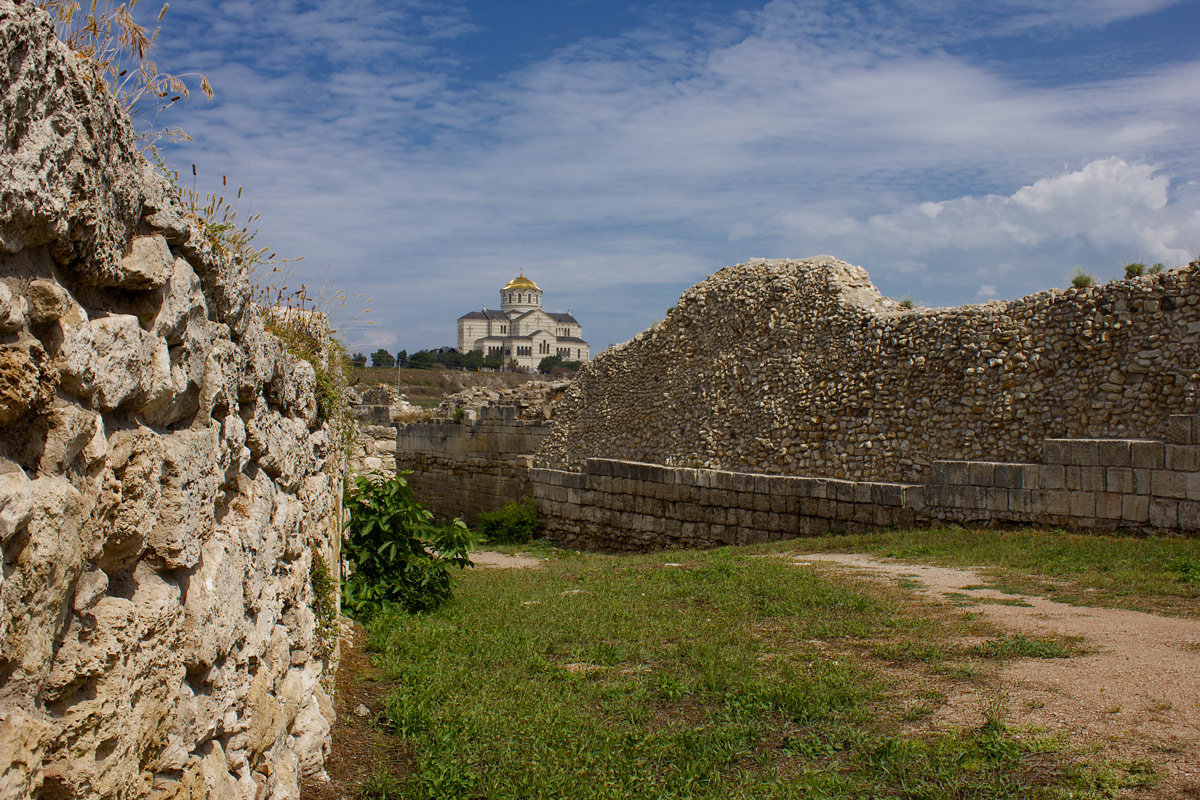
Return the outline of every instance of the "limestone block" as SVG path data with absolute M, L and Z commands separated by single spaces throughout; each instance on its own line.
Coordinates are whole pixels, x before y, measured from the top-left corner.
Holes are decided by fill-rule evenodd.
M 56 321 L 68 313 L 75 304 L 66 291 L 54 281 L 35 279 L 24 289 L 23 293 L 28 305 L 28 317 L 31 325 L 40 325 Z
M 199 559 L 201 542 L 211 533 L 214 525 L 214 503 L 219 477 L 213 467 L 218 461 L 218 429 L 212 427 L 176 432 L 161 438 L 163 456 L 161 474 L 161 493 L 155 511 L 154 523 L 145 540 L 148 556 L 167 569 L 180 569 L 193 567 Z
M 9 696 L 35 697 L 49 670 L 57 633 L 61 624 L 66 599 L 87 558 L 90 544 L 84 526 L 81 494 L 64 478 L 43 475 L 29 483 L 30 507 L 24 526 L 24 534 L 9 539 L 4 548 L 5 578 L 0 587 L 0 652 L 13 671 L 6 680 Z
M 1150 498 L 1143 496 L 1126 494 L 1122 498 L 1122 509 L 1121 518 L 1123 522 L 1132 523 L 1147 523 L 1149 519 L 1149 510 Z
M 14 294 L 6 283 L 0 280 L 0 333 L 11 333 L 24 327 L 26 320 L 27 302 L 20 294 Z
M 164 339 L 171 345 L 177 345 L 182 341 L 184 333 L 190 323 L 205 319 L 209 311 L 201 288 L 200 280 L 188 262 L 183 259 L 174 259 L 169 279 L 160 290 L 158 306 L 142 320 L 150 332 Z
M 209 352 L 204 363 L 198 402 L 200 412 L 221 418 L 231 412 L 236 412 L 239 404 L 244 354 L 236 345 L 226 338 L 214 338 Z
M 52 726 L 44 720 L 12 705 L 7 705 L 0 709 L 0 797 L 4 800 L 19 800 L 35 796 L 42 783 L 46 749 L 52 733 Z
M 1191 443 L 1191 433 L 1192 421 L 1190 416 L 1177 414 L 1168 416 L 1166 430 L 1166 439 L 1168 443 L 1175 444 L 1187 444 Z
M 7 545 L 8 541 L 24 527 L 33 513 L 33 492 L 31 483 L 23 470 L 15 464 L 6 460 L 0 459 L 0 545 Z M 3 586 L 3 573 L 0 571 L 0 586 Z
M 1165 457 L 1165 445 L 1162 441 L 1136 440 L 1131 443 L 1131 463 L 1134 468 L 1151 469 L 1164 469 Z
M 58 381 L 58 373 L 39 341 L 26 338 L 10 344 L 0 344 L 0 425 L 6 425 L 13 422 L 26 413 L 43 408 L 53 400 L 55 387 Z
M 313 456 L 309 440 L 307 425 L 304 421 L 284 417 L 260 398 L 249 413 L 243 411 L 242 416 L 246 426 L 247 444 L 252 454 L 267 473 L 278 480 L 283 488 L 293 490 L 298 486 L 301 474 L 310 468 Z
M 1166 444 L 1165 449 L 1165 469 L 1192 472 L 1200 471 L 1200 445 L 1188 444 Z
M 170 357 L 166 342 L 141 329 L 135 316 L 128 315 L 113 315 L 77 325 L 66 338 L 57 360 L 64 387 L 78 396 L 91 399 L 95 408 L 102 411 L 112 411 L 123 405 L 140 406 L 165 391 L 170 391 Z
M 1131 440 L 1099 440 L 1098 445 L 1100 466 L 1109 467 L 1122 467 L 1131 466 Z
M 118 286 L 131 289 L 153 289 L 162 286 L 171 275 L 173 260 L 169 247 L 164 237 L 156 234 L 136 237 L 132 240 L 129 251 L 119 262 L 115 274 L 106 281 L 107 285 Z
M 1165 469 L 1151 471 L 1151 494 L 1156 497 L 1177 498 L 1186 498 L 1187 492 L 1186 474 L 1179 472 Z
M 1105 471 L 1105 491 L 1110 492 L 1128 494 L 1134 491 L 1133 469 L 1128 467 L 1108 467 Z
M 1178 527 L 1178 521 L 1179 500 L 1159 498 L 1151 498 L 1149 502 L 1149 522 L 1153 527 L 1170 530 Z
M 72 467 L 78 457 L 83 456 L 79 465 L 82 472 L 98 467 L 108 451 L 103 420 L 100 414 L 77 405 L 59 400 L 36 419 L 30 430 L 28 445 L 35 450 L 29 459 L 37 464 L 39 473 L 52 474 L 62 474 Z
M 110 573 L 122 570 L 133 564 L 143 553 L 146 535 L 155 527 L 157 506 L 160 500 L 164 452 L 161 438 L 147 428 L 117 430 L 108 437 L 108 457 L 92 516 L 94 529 L 100 550 L 96 564 Z

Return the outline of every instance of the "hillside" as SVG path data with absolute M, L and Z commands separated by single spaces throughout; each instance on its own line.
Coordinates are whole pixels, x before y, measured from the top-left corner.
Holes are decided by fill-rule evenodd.
M 349 378 L 351 384 L 373 385 L 383 383 L 396 388 L 400 394 L 406 395 L 409 401 L 424 408 L 434 408 L 446 397 L 468 388 L 481 387 L 496 389 L 517 387 L 542 377 L 521 373 L 485 372 L 450 370 L 444 368 L 422 369 L 369 368 L 352 369 Z

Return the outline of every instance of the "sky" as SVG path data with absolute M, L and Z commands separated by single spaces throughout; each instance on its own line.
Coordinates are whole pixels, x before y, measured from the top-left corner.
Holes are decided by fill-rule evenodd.
M 834 256 L 864 267 L 883 294 L 936 307 L 1011 298 L 1068 283 L 1077 267 L 1107 280 L 1131 260 L 1180 266 L 1200 254 L 1200 57 L 1194 47 L 1200 0 L 770 0 L 663 0 L 178 0 L 167 11 L 153 56 L 166 72 L 206 74 L 217 94 L 210 102 L 197 93 L 162 112 L 157 124 L 183 127 L 194 140 L 161 147 L 184 187 L 206 193 L 222 184 L 243 185 L 242 214 L 258 213 L 259 242 L 282 255 L 305 258 L 285 267 L 283 282 L 322 297 L 351 350 L 421 349 L 455 344 L 457 316 L 499 303 L 499 288 L 522 269 L 542 287 L 547 311 L 572 311 L 596 353 L 660 321 L 682 291 L 721 268 L 756 257 Z M 158 7 L 136 7 L 151 28 Z

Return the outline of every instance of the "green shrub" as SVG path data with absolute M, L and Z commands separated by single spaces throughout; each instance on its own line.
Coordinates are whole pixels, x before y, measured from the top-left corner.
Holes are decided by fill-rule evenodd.
M 1072 284 L 1075 288 L 1087 288 L 1095 285 L 1095 280 L 1092 275 L 1083 271 L 1082 268 L 1077 268 L 1071 280 Z
M 915 300 L 909 295 L 905 295 L 899 302 L 899 304 L 902 308 L 909 309 L 915 309 Z
M 1147 274 L 1153 275 L 1160 274 L 1166 269 L 1166 265 L 1160 262 L 1155 264 L 1146 270 Z
M 517 502 L 513 502 L 493 511 L 480 513 L 476 530 L 490 542 L 522 544 L 527 542 L 538 533 L 541 527 L 535 502 L 532 498 L 527 497 Z
M 1125 265 L 1124 268 L 1125 276 L 1128 278 L 1143 276 L 1146 272 L 1146 264 L 1139 262 L 1132 262 Z
M 411 473 L 405 472 L 392 477 L 377 474 L 354 476 L 354 486 L 346 498 L 350 515 L 342 553 L 350 566 L 349 575 L 343 583 L 343 606 L 352 617 L 367 617 L 393 604 L 413 613 L 434 609 L 451 596 L 450 565 L 464 567 L 470 564 L 467 553 L 471 534 L 461 520 L 442 526 L 432 525 L 432 514 L 417 501 L 403 476 Z

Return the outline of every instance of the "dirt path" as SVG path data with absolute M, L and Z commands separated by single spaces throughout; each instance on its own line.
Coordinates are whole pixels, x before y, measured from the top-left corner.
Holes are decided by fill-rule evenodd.
M 474 567 L 511 569 L 516 568 L 535 568 L 541 565 L 544 559 L 522 555 L 510 555 L 493 551 L 470 552 L 470 559 Z
M 798 565 L 832 564 L 878 578 L 915 581 L 922 585 L 916 591 L 939 600 L 969 598 L 985 601 L 970 608 L 1000 627 L 1027 634 L 1084 637 L 1088 654 L 1065 659 L 1023 659 L 1010 662 L 1000 672 L 1001 687 L 1009 694 L 1009 723 L 1069 731 L 1083 741 L 1100 746 L 1110 757 L 1145 758 L 1154 762 L 1162 779 L 1153 792 L 1160 797 L 1200 797 L 1200 620 L 1164 617 L 1137 611 L 1067 605 L 1040 597 L 1011 594 L 993 589 L 972 588 L 991 582 L 972 571 L 889 561 L 856 554 L 813 553 L 788 556 Z M 933 720 L 937 725 L 976 724 L 985 700 L 975 693 L 950 698 Z

